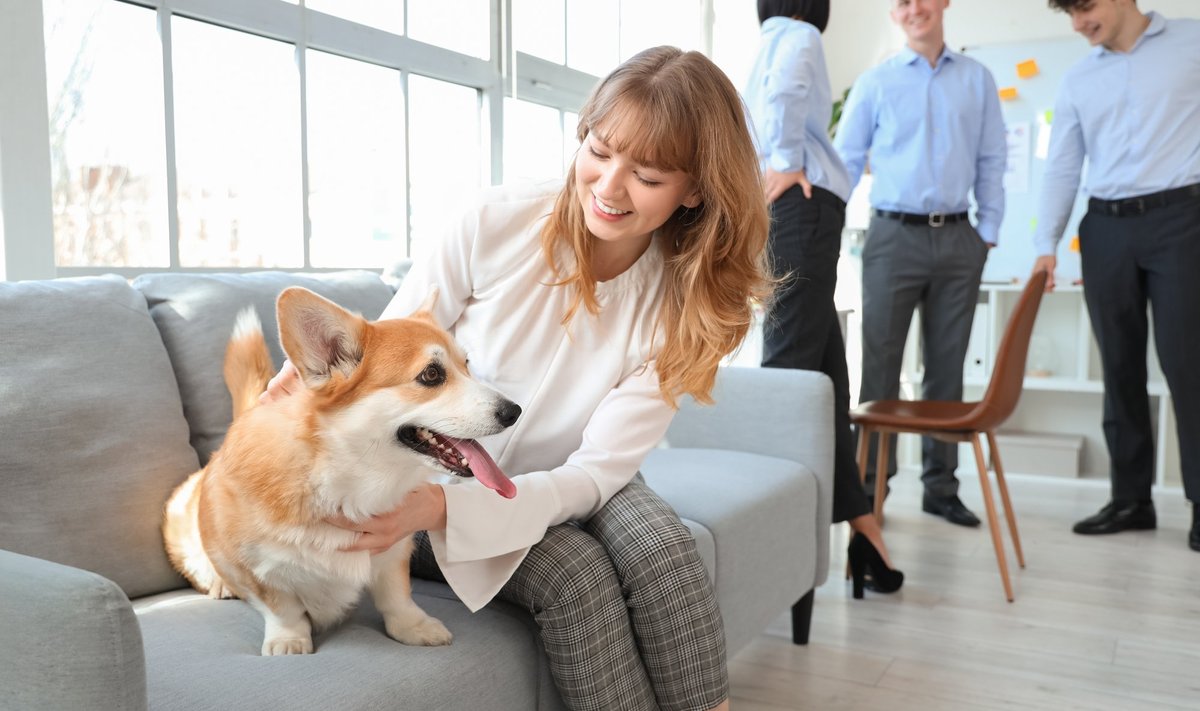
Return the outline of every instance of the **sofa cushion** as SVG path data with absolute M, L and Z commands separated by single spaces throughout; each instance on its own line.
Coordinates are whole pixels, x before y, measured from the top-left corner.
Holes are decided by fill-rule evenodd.
M 442 620 L 455 636 L 452 644 L 444 647 L 404 646 L 385 635 L 382 619 L 368 596 L 348 621 L 315 635 L 315 655 L 259 657 L 264 625 L 260 614 L 243 601 L 211 600 L 196 593 L 172 593 L 135 602 L 145 644 L 149 706 L 157 711 L 183 711 L 267 708 L 361 711 L 381 709 L 562 709 L 545 669 L 546 661 L 529 615 L 506 603 L 496 602 L 472 615 L 444 584 L 414 579 L 414 598 L 423 609 Z
M 96 572 L 117 583 L 131 597 L 182 586 L 166 558 L 159 528 L 162 508 L 172 488 L 199 466 L 188 441 L 188 431 L 170 362 L 142 296 L 118 276 L 0 283 L 0 478 L 0 547 Z
M 303 286 L 369 319 L 375 319 L 391 299 L 393 291 L 375 273 L 364 271 L 346 271 L 321 274 L 296 274 L 280 272 L 258 272 L 242 274 L 188 274 L 170 273 L 142 275 L 133 280 L 133 286 L 143 293 L 174 367 L 193 446 L 203 464 L 219 446 L 231 419 L 232 403 L 222 377 L 222 364 L 225 348 L 238 314 L 246 306 L 253 306 L 259 314 L 275 366 L 281 366 L 284 356 L 278 340 L 274 300 L 282 290 L 290 286 Z

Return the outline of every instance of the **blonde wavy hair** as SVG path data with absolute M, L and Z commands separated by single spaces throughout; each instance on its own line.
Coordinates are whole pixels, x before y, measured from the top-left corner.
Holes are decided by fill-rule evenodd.
M 757 158 L 740 97 L 726 75 L 704 55 L 664 46 L 644 50 L 621 65 L 596 87 L 579 114 L 577 137 L 582 144 L 589 133 L 603 127 L 606 144 L 641 164 L 665 171 L 682 170 L 692 177 L 702 202 L 695 208 L 680 207 L 659 229 L 656 241 L 664 255 L 665 287 L 657 326 L 665 336 L 655 358 L 662 396 L 672 407 L 683 393 L 708 404 L 720 360 L 740 345 L 752 322 L 752 299 L 767 305 L 774 286 L 767 256 L 769 221 Z M 599 312 L 590 260 L 595 238 L 587 228 L 575 184 L 574 163 L 541 234 L 544 255 L 562 285 L 576 290 L 575 300 L 562 322 L 569 323 L 581 304 L 592 314 Z M 561 265 L 556 257 L 565 246 L 576 259 Z M 626 138 L 624 144 L 613 144 L 616 135 Z M 617 125 L 631 128 L 617 134 Z

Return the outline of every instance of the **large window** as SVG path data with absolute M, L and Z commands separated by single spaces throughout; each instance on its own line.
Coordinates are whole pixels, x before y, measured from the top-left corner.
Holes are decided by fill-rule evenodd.
M 57 275 L 160 270 L 383 268 L 436 237 L 459 204 L 486 183 L 559 178 L 576 150 L 576 112 L 596 79 L 645 46 L 667 43 L 698 49 L 707 0 L 465 0 L 453 3 L 413 0 L 41 0 L 41 28 L 34 13 L 0 24 L 0 44 L 42 29 L 44 55 L 27 52 L 29 63 L 44 62 L 50 184 L 35 186 L 52 208 L 50 235 L 22 234 L 42 259 L 25 259 L 26 250 L 9 250 L 8 278 L 38 277 L 51 258 Z M 18 201 L 25 193 L 0 185 L 0 198 Z M 21 85 L 22 97 L 42 100 Z
M 311 264 L 317 267 L 387 264 L 406 251 L 407 179 L 405 143 L 406 127 L 402 76 L 399 71 L 312 50 L 307 55 L 308 210 L 311 227 Z
M 154 11 L 115 2 L 54 0 L 46 3 L 46 61 L 55 256 L 59 266 L 167 267 L 169 263 L 162 61 Z
M 414 248 L 418 249 L 431 238 L 435 238 L 462 199 L 481 183 L 479 167 L 481 163 L 480 99 L 477 90 L 413 74 L 409 81 L 409 94 L 412 107 L 411 132 L 411 193 L 412 197 L 411 226 Z
M 300 158 L 300 95 L 293 45 L 184 18 L 172 17 L 175 139 L 180 265 L 186 267 L 230 266 L 263 267 L 303 267 L 302 188 Z

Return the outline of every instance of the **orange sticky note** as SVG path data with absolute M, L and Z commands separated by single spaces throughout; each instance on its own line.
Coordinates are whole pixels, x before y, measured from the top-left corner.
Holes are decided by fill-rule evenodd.
M 1031 59 L 1016 64 L 1017 76 L 1023 79 L 1027 79 L 1037 75 L 1039 73 L 1039 69 L 1036 60 Z
M 1078 253 L 1080 250 L 1080 244 L 1078 236 L 1074 236 L 1069 243 L 1069 247 L 1070 251 Z
M 1003 101 L 1008 101 L 1015 100 L 1019 94 L 1015 87 L 1005 87 L 998 90 L 999 98 Z

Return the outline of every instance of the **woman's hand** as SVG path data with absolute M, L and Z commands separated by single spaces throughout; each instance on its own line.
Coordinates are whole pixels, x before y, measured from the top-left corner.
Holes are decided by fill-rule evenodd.
M 298 371 L 290 360 L 286 360 L 281 369 L 269 382 L 266 390 L 259 397 L 260 404 L 266 404 L 287 397 L 306 388 L 299 375 Z
M 357 523 L 341 515 L 325 518 L 326 522 L 338 527 L 360 533 L 353 545 L 340 549 L 347 552 L 368 551 L 372 556 L 386 551 L 399 541 L 419 531 L 443 530 L 446 526 L 446 505 L 444 492 L 441 486 L 434 484 L 425 484 L 406 494 L 397 507 L 391 511 Z
M 764 192 L 768 205 L 772 204 L 781 196 L 794 185 L 800 185 L 807 200 L 812 198 L 812 186 L 808 179 L 804 170 L 785 173 L 769 168 L 764 172 Z

